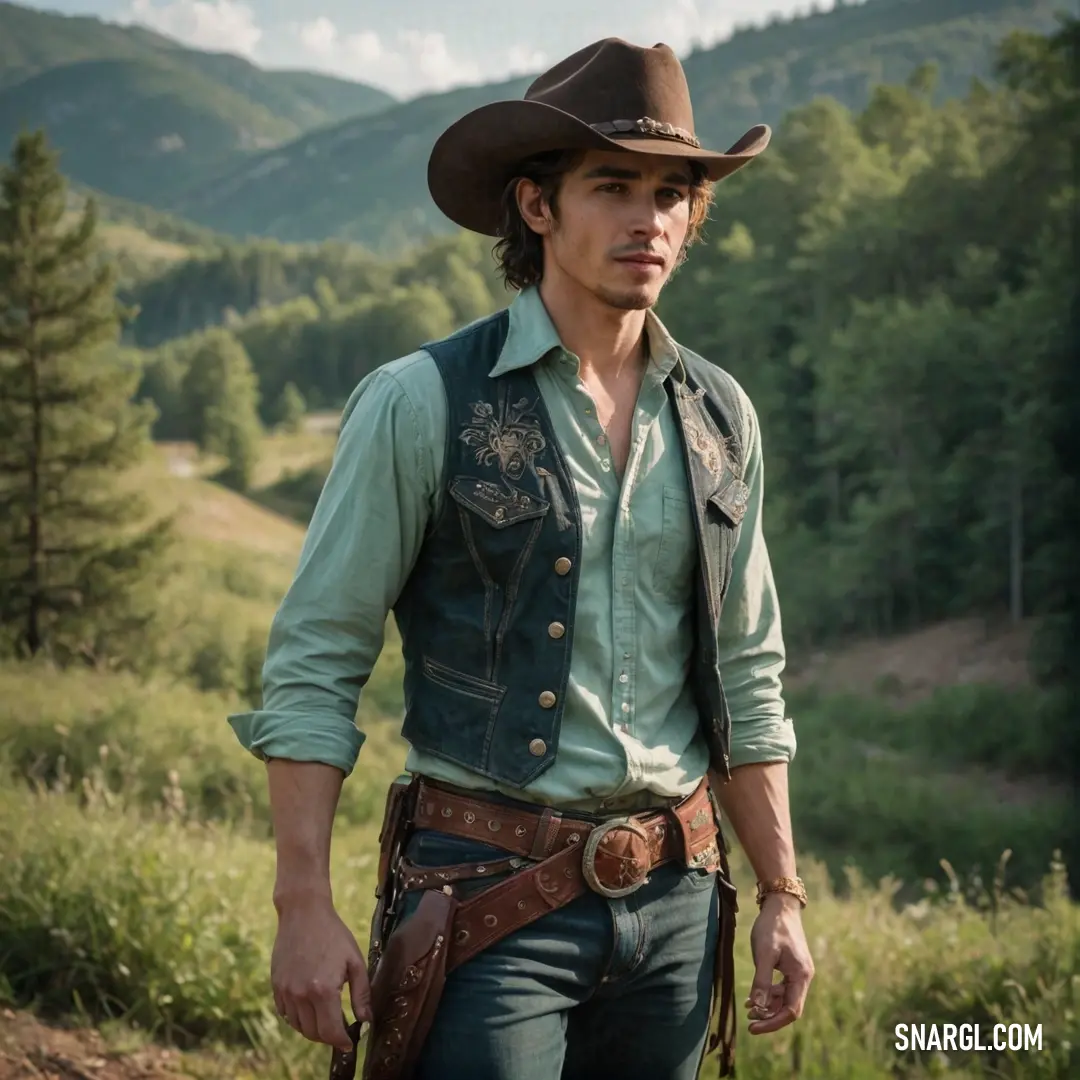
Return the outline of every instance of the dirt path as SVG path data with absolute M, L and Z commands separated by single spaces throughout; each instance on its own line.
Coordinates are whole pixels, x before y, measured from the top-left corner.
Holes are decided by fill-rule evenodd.
M 4 1009 L 0 1014 L 0 1080 L 173 1080 L 192 1075 L 182 1068 L 180 1055 L 175 1051 L 153 1046 L 147 1046 L 121 1055 L 111 1051 L 100 1033 L 93 1029 L 68 1030 L 45 1025 L 27 1013 Z
M 909 704 L 924 699 L 941 687 L 977 683 L 1014 687 L 1029 682 L 1028 653 L 1034 628 L 1033 619 L 1014 627 L 976 618 L 950 620 L 906 635 L 888 639 L 863 641 L 845 648 L 793 656 L 784 684 L 793 688 L 818 686 L 827 691 L 875 696 L 882 693 L 895 704 Z

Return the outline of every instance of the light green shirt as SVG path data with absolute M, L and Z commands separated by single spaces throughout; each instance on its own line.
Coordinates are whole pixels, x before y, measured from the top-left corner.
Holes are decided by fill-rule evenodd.
M 693 651 L 692 603 L 697 559 L 689 489 L 675 420 L 662 380 L 679 361 L 673 340 L 651 310 L 646 319 L 650 357 L 633 418 L 629 456 L 620 482 L 590 396 L 579 377 L 577 359 L 564 349 L 536 288 L 521 292 L 511 305 L 508 335 L 492 376 L 531 365 L 575 486 L 581 511 L 582 549 L 569 683 L 556 762 L 523 791 L 501 787 L 458 766 L 410 749 L 405 769 L 468 788 L 483 788 L 566 808 L 632 806 L 689 793 L 709 766 L 687 677 Z M 359 695 L 383 647 L 385 621 L 419 555 L 428 522 L 440 507 L 447 421 L 445 389 L 432 357 L 421 350 L 383 366 L 358 385 L 346 406 L 332 466 L 308 531 L 294 580 L 273 620 L 263 675 L 263 708 L 229 717 L 241 744 L 260 757 L 326 762 L 351 773 L 364 740 L 355 723 Z M 754 409 L 742 394 L 744 478 L 750 489 L 721 620 L 721 672 L 732 715 L 731 765 L 792 759 L 795 749 L 793 726 L 785 717 L 780 678 L 785 659 L 779 609 L 761 522 L 762 469 L 760 434 Z

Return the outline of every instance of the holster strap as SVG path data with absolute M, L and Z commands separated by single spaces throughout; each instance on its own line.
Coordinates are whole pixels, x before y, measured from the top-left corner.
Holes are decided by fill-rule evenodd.
M 720 924 L 714 970 L 714 993 L 715 1027 L 708 1044 L 708 1052 L 712 1053 L 719 1047 L 719 1077 L 725 1077 L 734 1074 L 734 1067 L 737 1020 L 734 1001 L 735 975 L 734 967 L 736 920 L 738 909 L 736 889 L 730 878 L 726 857 L 722 857 L 721 872 L 719 876 L 719 912 Z
M 524 858 L 515 856 L 507 859 L 488 860 L 484 862 L 450 865 L 439 867 L 419 867 L 403 857 L 399 864 L 398 890 L 404 892 L 443 886 L 466 880 L 492 879 L 502 874 L 522 867 L 527 862 Z

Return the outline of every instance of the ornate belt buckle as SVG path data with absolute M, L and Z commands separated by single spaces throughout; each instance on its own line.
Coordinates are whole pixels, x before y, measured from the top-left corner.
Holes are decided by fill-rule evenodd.
M 589 833 L 583 852 L 582 873 L 587 884 L 595 892 L 607 898 L 619 898 L 635 892 L 646 882 L 651 864 L 651 849 L 649 836 L 643 828 L 627 816 L 610 820 L 599 825 Z

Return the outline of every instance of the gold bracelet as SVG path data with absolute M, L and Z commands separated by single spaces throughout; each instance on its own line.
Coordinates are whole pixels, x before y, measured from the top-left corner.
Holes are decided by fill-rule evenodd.
M 807 893 L 801 878 L 779 877 L 766 882 L 757 882 L 757 903 L 760 910 L 767 895 L 771 893 L 784 893 L 795 896 L 799 900 L 801 907 L 806 908 L 808 901 Z

